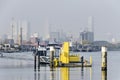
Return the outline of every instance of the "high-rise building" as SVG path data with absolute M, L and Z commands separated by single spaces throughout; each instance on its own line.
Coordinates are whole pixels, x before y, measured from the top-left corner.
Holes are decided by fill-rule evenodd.
M 22 26 L 21 24 L 22 28 L 22 36 L 23 40 L 28 41 L 30 37 L 30 27 L 27 21 L 22 21 Z
M 17 25 L 17 20 L 16 22 L 14 18 L 12 18 L 12 20 L 10 24 L 11 30 L 11 39 L 13 39 L 16 43 L 17 41 L 17 30 L 18 26 Z
M 94 27 L 93 18 L 94 17 L 90 16 L 88 18 L 88 28 L 87 26 L 88 30 L 88 31 L 93 32 L 94 32 Z
M 50 41 L 51 43 L 55 43 L 58 42 L 56 43 L 60 42 L 60 33 L 58 32 L 50 32 Z
M 70 41 L 70 39 L 71 37 L 66 35 L 64 32 L 56 31 L 52 31 L 54 32 L 50 32 L 50 40 L 49 38 L 50 42 L 52 42 L 55 43 L 53 42 L 57 43 L 61 43 L 66 41 Z
M 81 44 L 90 43 L 92 43 L 94 40 L 93 33 L 94 32 L 84 31 L 80 33 L 80 36 Z
M 28 29 L 27 36 L 27 40 L 30 40 L 31 32 L 30 22 L 28 22 Z
M 31 35 L 30 40 L 33 45 L 36 46 L 38 45 L 38 40 L 40 43 L 41 39 L 39 37 L 39 33 L 35 33 Z
M 42 27 L 43 32 L 40 32 L 40 36 L 43 37 L 43 40 L 49 40 L 50 36 L 49 33 L 50 35 L 49 31 L 50 33 L 49 29 L 50 25 L 48 19 L 49 18 L 45 18 L 43 25 L 43 29 Z
M 22 40 L 27 41 L 30 39 L 30 26 L 28 22 L 26 21 L 19 21 L 17 22 L 13 17 L 12 20 L 10 24 L 11 30 L 10 29 L 11 34 L 9 38 L 9 39 L 13 39 L 15 43 L 19 43 L 20 45 L 20 43 L 21 35 L 20 37 L 21 33 L 22 33 Z M 20 29 L 22 28 L 22 32 L 21 31 Z
M 14 39 L 16 42 L 16 43 L 20 44 L 21 40 L 22 37 L 22 40 L 26 42 L 27 41 L 30 39 L 30 27 L 28 22 L 26 21 L 20 21 L 19 19 L 18 23 L 16 23 L 17 26 L 16 27 L 14 31 L 13 31 L 15 35 L 14 37 L 16 38 Z M 22 28 L 22 32 L 21 30 Z M 21 36 L 21 34 L 22 34 L 22 35 Z
M 93 17 L 91 15 L 88 19 L 88 27 L 87 27 L 85 31 L 84 29 L 84 31 L 80 33 L 80 38 L 81 44 L 90 43 L 92 43 L 94 40 L 94 30 L 93 21 Z

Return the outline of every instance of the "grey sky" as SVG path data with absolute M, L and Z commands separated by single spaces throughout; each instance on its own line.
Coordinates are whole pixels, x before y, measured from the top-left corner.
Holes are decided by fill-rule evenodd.
M 112 36 L 120 40 L 120 4 L 119 6 L 120 1 L 118 0 L 0 0 L 0 35 L 1 35 L 5 33 L 10 33 L 10 23 L 13 16 L 15 19 L 16 20 L 26 20 L 30 22 L 31 30 L 32 34 L 34 32 L 39 32 L 41 36 L 44 36 L 45 34 L 45 27 L 46 23 L 48 23 L 52 26 L 51 27 L 57 30 L 61 28 L 57 28 L 60 27 L 64 30 L 64 31 L 72 34 L 77 37 L 78 37 L 79 33 L 83 28 L 87 27 L 88 19 L 89 16 L 93 16 L 94 18 L 94 24 L 95 36 L 95 40 L 107 40 L 111 38 Z

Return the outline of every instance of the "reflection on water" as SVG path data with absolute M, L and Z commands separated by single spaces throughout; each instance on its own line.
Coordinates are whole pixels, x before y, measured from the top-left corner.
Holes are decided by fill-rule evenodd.
M 92 80 L 92 68 L 84 68 L 84 70 L 83 70 L 80 68 L 70 68 L 66 67 L 56 68 L 50 68 L 48 72 L 48 68 L 47 71 L 45 67 L 43 67 L 41 71 L 40 69 L 40 72 L 34 72 L 34 80 L 86 80 L 87 79 Z M 103 80 L 105 80 L 104 78 Z
M 69 68 L 65 67 L 64 67 L 60 69 L 60 71 L 61 75 L 60 73 L 61 79 L 59 80 L 69 80 L 69 76 L 70 72 L 69 73 Z
M 50 80 L 55 80 L 55 68 L 50 68 L 51 75 L 50 76 Z
M 51 68 L 47 65 L 48 66 L 40 66 L 40 71 L 38 72 L 39 71 L 34 72 L 34 67 L 30 65 L 33 65 L 35 61 L 29 60 L 13 59 L 0 58 L 0 80 L 115 80 L 113 79 L 118 80 L 120 80 L 120 76 L 119 78 L 120 73 L 120 69 L 115 65 L 120 65 L 120 63 L 116 61 L 120 61 L 119 55 L 120 57 L 120 52 L 115 52 L 117 53 L 113 52 L 107 52 L 109 53 L 108 58 L 108 70 L 106 71 L 101 71 L 101 54 L 99 53 L 86 53 L 80 54 L 86 57 L 86 59 L 89 59 L 89 56 L 92 55 L 93 59 L 93 64 L 92 68 L 86 67 L 83 68 L 83 69 L 80 67 L 71 68 L 63 67 L 59 68 L 55 68 L 49 69 Z M 116 73 L 117 71 L 117 75 Z M 117 56 L 114 56 L 115 55 Z
M 81 78 L 84 79 L 84 68 L 81 68 Z
M 102 72 L 102 80 L 107 80 L 107 70 L 103 71 Z
M 92 68 L 90 68 L 90 80 L 92 80 Z
M 40 71 L 35 71 L 34 74 L 34 80 L 48 80 L 47 77 L 48 73 L 47 75 L 48 70 L 46 69 L 47 67 L 45 64 L 44 66 L 42 65 L 40 69 Z
M 51 79 L 50 80 L 86 80 L 86 79 L 92 80 L 92 68 L 88 68 L 86 69 L 86 68 L 82 69 L 81 68 L 68 68 L 68 67 L 61 67 L 61 68 L 51 68 L 51 75 L 50 76 Z M 59 78 L 57 77 L 58 75 L 55 74 L 61 73 L 59 74 Z M 84 71 L 86 71 L 85 73 Z M 85 70 L 84 70 L 85 69 Z
M 38 80 L 36 79 L 37 75 L 36 77 L 36 71 L 34 74 L 34 80 Z

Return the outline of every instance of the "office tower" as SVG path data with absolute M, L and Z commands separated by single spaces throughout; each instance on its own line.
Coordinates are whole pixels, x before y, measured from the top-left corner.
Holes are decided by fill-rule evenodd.
M 31 31 L 30 22 L 28 22 L 28 27 L 27 38 L 28 42 L 30 39 Z
M 50 38 L 49 31 L 49 23 L 47 17 L 44 22 L 44 25 L 43 30 L 45 31 L 42 32 L 44 40 L 48 40 Z
M 91 35 L 90 33 L 92 42 L 94 41 L 94 20 L 92 16 L 91 15 L 88 19 L 88 27 L 89 29 L 90 27 L 89 32 L 91 32 Z
M 22 21 L 22 26 L 21 24 L 22 28 L 22 32 L 23 38 L 24 41 L 28 41 L 30 37 L 30 27 L 27 21 Z
M 90 16 L 88 18 L 88 31 L 93 32 L 94 32 L 94 27 L 93 22 L 93 18 L 94 17 Z
M 53 43 L 59 43 L 60 41 L 60 33 L 58 32 L 50 32 L 50 42 Z
M 22 27 L 20 27 L 20 45 L 24 44 L 23 43 L 23 35 L 22 31 L 23 31 Z
M 17 27 L 18 29 L 17 24 L 17 20 L 16 22 L 14 18 L 12 18 L 12 20 L 10 24 L 11 30 L 11 39 L 13 39 L 16 44 L 17 38 L 17 32 L 18 34 Z
M 84 31 L 80 32 L 80 38 L 81 44 L 83 44 L 92 43 L 94 40 L 94 30 L 93 21 L 93 17 L 91 15 L 88 19 L 88 26 Z
M 34 45 L 38 45 L 38 41 L 40 41 L 39 37 L 39 33 L 33 33 L 30 38 L 30 40 Z
M 93 38 L 93 32 L 88 31 L 84 31 L 80 33 L 80 37 L 81 43 L 82 44 L 92 43 L 94 41 Z

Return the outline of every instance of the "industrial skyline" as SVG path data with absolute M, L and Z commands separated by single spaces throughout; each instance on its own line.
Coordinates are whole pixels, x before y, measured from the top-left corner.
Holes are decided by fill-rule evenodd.
M 29 23 L 25 20 L 21 21 L 19 19 L 19 21 L 14 18 L 13 17 L 10 23 L 10 32 L 8 35 L 7 33 L 8 39 L 13 39 L 15 43 L 20 43 L 20 42 L 22 38 L 22 41 L 28 41 L 29 40 L 31 35 L 30 31 L 30 27 Z
M 52 24 L 53 29 L 57 29 L 56 30 L 60 27 L 64 30 L 64 32 L 73 34 L 74 37 L 78 37 L 79 36 L 79 32 L 83 29 L 88 26 L 87 21 L 87 20 L 89 16 L 93 16 L 94 18 L 94 34 L 95 40 L 103 40 L 112 41 L 110 40 L 116 41 L 116 40 L 120 41 L 119 27 L 120 25 L 119 21 L 120 17 L 119 4 L 120 1 L 116 0 L 109 0 L 111 1 L 105 0 L 98 0 L 100 1 L 93 0 L 89 0 L 85 1 L 81 0 L 74 0 L 76 1 L 70 0 L 62 0 L 58 1 L 54 0 L 36 0 L 32 1 L 28 0 L 0 0 L 0 23 L 0 36 L 7 33 L 10 33 L 10 27 L 9 23 L 10 23 L 12 17 L 13 17 L 17 20 L 28 20 L 26 21 L 30 22 L 31 28 L 31 33 L 38 32 L 41 36 L 45 36 L 46 32 L 46 28 L 45 27 L 46 21 L 48 21 L 48 25 L 50 25 Z
M 73 40 L 80 38 L 81 42 L 84 34 L 84 37 L 86 34 L 86 39 L 84 40 L 88 40 L 88 43 L 90 39 L 91 41 L 89 42 L 93 42 L 95 40 L 94 37 L 94 18 L 93 16 L 89 16 L 88 19 L 87 28 L 86 26 L 83 30 L 82 28 L 79 32 L 81 34 L 77 37 L 75 37 L 73 33 L 65 32 L 65 30 L 60 27 L 63 26 L 59 24 L 59 25 L 54 24 L 50 24 L 48 20 L 46 20 L 44 25 L 43 30 L 45 29 L 45 31 L 43 33 L 45 34 L 41 35 L 40 34 L 40 32 L 36 32 L 31 33 L 30 24 L 31 23 L 26 20 L 21 20 L 23 21 L 17 20 L 16 19 L 12 17 L 11 21 L 10 22 L 10 26 L 11 30 L 10 31 L 7 35 L 7 38 L 10 39 L 14 39 L 15 42 L 19 42 L 20 44 L 20 33 L 21 35 L 20 31 L 21 33 L 20 29 L 22 26 L 22 36 L 21 36 L 23 41 L 28 41 L 32 35 L 34 35 L 36 33 L 39 35 L 38 37 L 42 37 L 44 41 L 45 40 L 51 38 L 51 37 L 51 33 L 57 33 L 61 35 L 63 35 L 62 37 L 60 36 L 62 39 L 64 35 L 64 39 L 65 39 L 66 36 L 70 36 L 68 37 L 73 36 L 71 37 L 75 39 Z M 117 42 L 115 38 L 114 40 L 113 36 L 112 38 L 109 39 L 112 39 L 108 41 L 110 42 L 115 42 L 113 43 Z M 56 35 L 57 34 L 52 34 L 53 35 L 55 35 L 54 37 L 56 36 Z M 2 34 L 5 35 L 6 37 L 6 34 Z M 57 26 L 59 27 L 56 27 Z

